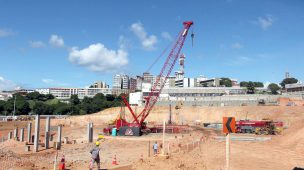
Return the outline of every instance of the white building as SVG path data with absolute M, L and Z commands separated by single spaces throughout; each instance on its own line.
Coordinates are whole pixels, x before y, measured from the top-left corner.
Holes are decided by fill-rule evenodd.
M 38 88 L 40 89 L 35 89 L 35 91 L 41 94 L 47 95 L 45 94 L 50 94 L 50 89 L 48 88 Z
M 78 95 L 79 99 L 83 99 L 85 97 L 94 97 L 96 94 L 101 93 L 105 95 L 110 94 L 112 94 L 112 89 L 108 88 L 48 88 L 44 89 L 37 89 L 35 90 L 41 94 L 51 94 L 56 98 L 62 100 L 66 100 L 70 99 L 71 95 L 75 95 L 74 94 Z
M 123 75 L 117 74 L 113 76 L 113 89 L 129 89 L 129 76 L 127 75 Z
M 5 101 L 12 97 L 12 93 L 4 92 L 0 92 L 0 100 L 4 100 Z
M 140 92 L 136 92 L 134 93 L 130 93 L 129 96 L 129 104 L 132 105 L 141 106 L 143 102 L 142 93 Z

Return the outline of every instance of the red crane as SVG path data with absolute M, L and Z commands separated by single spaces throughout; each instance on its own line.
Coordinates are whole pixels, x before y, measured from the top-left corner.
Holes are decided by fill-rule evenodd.
M 136 116 L 132 109 L 127 101 L 125 96 L 122 96 L 123 100 L 125 104 L 128 108 L 132 115 L 134 119 L 132 123 L 128 123 L 123 119 L 118 119 L 116 122 L 116 127 L 120 132 L 121 135 L 140 135 L 142 129 L 146 129 L 145 122 L 144 124 L 145 119 L 146 119 L 156 103 L 161 92 L 177 60 L 181 50 L 183 46 L 189 30 L 193 23 L 192 21 L 185 21 L 187 22 L 183 22 L 183 28 L 181 31 L 178 35 L 177 39 L 172 48 L 160 72 L 156 78 L 156 80 L 153 85 L 149 94 L 145 99 L 145 106 L 144 108 L 139 115 Z

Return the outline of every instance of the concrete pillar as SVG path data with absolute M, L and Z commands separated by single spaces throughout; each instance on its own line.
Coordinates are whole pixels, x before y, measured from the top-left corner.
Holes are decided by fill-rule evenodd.
M 45 148 L 48 149 L 49 147 L 49 143 L 50 139 L 49 141 L 50 131 L 50 117 L 47 117 L 46 121 L 46 125 L 45 138 Z
M 28 128 L 27 131 L 28 129 L 27 134 L 27 140 L 29 143 L 32 142 L 31 139 L 31 133 L 32 123 L 29 122 L 28 124 Z
M 20 133 L 20 137 L 19 141 L 23 142 L 24 140 L 24 128 L 21 128 Z
M 50 132 L 50 117 L 47 117 L 46 122 L 46 132 Z
M 49 132 L 45 132 L 45 149 L 49 149 L 49 135 L 50 133 Z
M 39 139 L 40 125 L 40 116 L 38 115 L 36 115 L 35 122 L 35 132 L 34 143 L 34 147 L 33 151 L 36 152 L 38 152 L 39 143 Z
M 58 127 L 58 135 L 57 133 L 58 137 L 57 135 L 57 140 L 58 146 L 57 144 L 59 150 L 61 147 L 61 141 L 62 131 L 62 127 L 60 124 Z
M 12 132 L 9 132 L 8 135 L 8 139 L 12 139 Z
M 14 128 L 14 139 L 17 140 L 18 140 L 18 128 L 17 126 L 15 130 Z
M 93 142 L 93 123 L 91 123 L 91 129 L 90 127 L 91 133 L 91 138 L 90 142 Z
M 93 123 L 89 123 L 87 129 L 87 133 L 88 143 L 92 143 L 93 141 Z

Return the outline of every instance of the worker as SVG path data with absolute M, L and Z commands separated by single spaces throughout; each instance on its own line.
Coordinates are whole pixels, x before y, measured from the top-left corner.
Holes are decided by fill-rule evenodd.
M 158 152 L 158 145 L 156 140 L 154 144 L 153 143 L 154 156 L 156 156 Z
M 92 170 L 95 163 L 96 162 L 98 170 L 100 169 L 100 157 L 99 155 L 100 149 L 99 147 L 100 143 L 98 140 L 95 144 L 96 146 L 90 151 L 91 155 L 91 161 L 90 170 Z

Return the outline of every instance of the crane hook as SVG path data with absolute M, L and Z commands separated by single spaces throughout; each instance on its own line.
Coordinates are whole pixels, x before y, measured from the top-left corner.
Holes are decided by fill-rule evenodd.
M 192 41 L 192 46 L 193 48 L 193 44 L 194 40 L 193 42 L 194 38 L 193 28 L 192 31 L 191 35 Z

